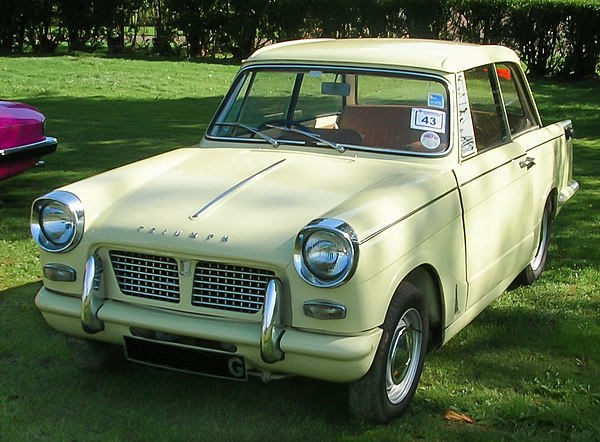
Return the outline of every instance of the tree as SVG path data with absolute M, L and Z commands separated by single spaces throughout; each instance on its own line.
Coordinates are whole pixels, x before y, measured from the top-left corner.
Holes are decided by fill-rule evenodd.
M 133 17 L 144 5 L 144 0 L 102 0 L 95 3 L 93 9 L 93 16 L 96 26 L 100 28 L 106 40 L 109 53 L 123 53 L 125 49 L 125 41 L 126 29 L 132 22 Z
M 223 2 L 222 10 L 226 13 L 225 18 L 226 18 L 224 30 L 227 39 L 225 44 L 234 57 L 240 59 L 248 57 L 254 50 L 263 45 L 269 40 L 270 35 L 265 35 L 263 30 L 267 29 L 269 4 L 275 0 L 229 0 Z
M 26 38 L 27 42 L 31 47 L 34 52 L 41 53 L 50 53 L 54 52 L 58 45 L 60 38 L 60 34 L 52 30 L 55 21 L 57 5 L 55 0 L 25 0 L 24 3 L 27 3 L 27 8 L 29 15 L 29 19 L 26 26 Z
M 99 29 L 94 20 L 93 11 L 94 1 L 78 0 L 56 0 L 58 8 L 57 12 L 60 25 L 66 34 L 70 51 L 80 51 L 92 49 L 98 46 L 99 40 Z
M 169 4 L 169 0 L 151 0 L 151 7 L 154 19 L 155 35 L 153 41 L 153 50 L 160 55 L 170 55 L 173 51 L 172 44 L 176 33 L 174 16 Z
M 168 7 L 173 11 L 176 26 L 185 34 L 188 53 L 190 57 L 204 56 L 211 52 L 213 55 L 220 45 L 219 37 L 222 33 L 222 29 L 225 21 L 224 19 L 223 2 L 216 0 L 167 0 Z

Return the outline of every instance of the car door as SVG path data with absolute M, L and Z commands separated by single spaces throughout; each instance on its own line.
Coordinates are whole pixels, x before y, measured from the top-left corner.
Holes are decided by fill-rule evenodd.
M 569 163 L 568 159 L 564 157 L 567 153 L 561 146 L 566 125 L 570 122 L 565 122 L 543 127 L 538 114 L 525 78 L 520 68 L 512 64 L 498 64 L 496 70 L 501 73 L 498 78 L 507 117 L 510 132 L 513 142 L 519 143 L 527 153 L 526 158 L 527 167 L 532 181 L 532 210 L 534 218 L 534 232 L 539 232 L 539 226 L 549 193 L 554 185 L 554 177 L 562 174 L 557 170 L 558 164 Z
M 533 244 L 532 180 L 530 171 L 532 164 L 523 146 L 513 141 L 499 83 L 499 75 L 506 74 L 492 65 L 486 65 L 457 75 L 457 88 L 459 95 L 459 103 L 461 147 L 461 161 L 455 172 L 462 200 L 464 217 L 468 292 L 467 309 L 488 297 L 487 302 L 482 302 L 481 308 L 502 292 L 529 261 Z

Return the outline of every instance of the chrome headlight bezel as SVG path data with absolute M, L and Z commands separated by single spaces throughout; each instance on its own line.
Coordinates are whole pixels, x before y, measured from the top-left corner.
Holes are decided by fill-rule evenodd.
M 296 237 L 294 255 L 294 265 L 300 277 L 306 282 L 314 286 L 324 288 L 331 288 L 340 286 L 350 280 L 356 270 L 359 254 L 359 242 L 356 234 L 352 227 L 343 221 L 331 218 L 314 220 L 302 229 Z M 322 241 L 338 247 L 339 254 L 335 264 L 340 264 L 339 259 L 343 258 L 344 262 L 342 267 L 336 272 L 330 276 L 326 276 L 316 268 L 315 263 L 309 261 L 307 246 L 319 234 Z
M 45 251 L 59 253 L 71 250 L 78 245 L 83 235 L 85 221 L 83 205 L 77 196 L 69 192 L 63 191 L 54 191 L 34 201 L 31 213 L 31 224 L 30 226 L 32 235 L 37 244 Z M 53 239 L 46 224 L 47 219 L 44 219 L 52 208 L 57 218 L 52 226 L 54 228 L 59 227 L 52 233 L 60 235 Z

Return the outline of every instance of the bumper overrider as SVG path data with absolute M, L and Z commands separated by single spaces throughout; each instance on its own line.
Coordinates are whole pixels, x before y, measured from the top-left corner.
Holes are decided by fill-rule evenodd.
M 102 273 L 102 261 L 92 255 L 86 262 L 82 298 L 62 295 L 43 287 L 36 296 L 36 304 L 51 327 L 70 335 L 124 346 L 127 357 L 138 362 L 212 375 L 211 371 L 188 369 L 194 360 L 216 355 L 230 371 L 224 377 L 236 379 L 246 378 L 246 370 L 239 370 L 239 361 L 252 372 L 262 372 L 263 379 L 268 379 L 271 374 L 295 374 L 335 382 L 349 382 L 360 378 L 368 371 L 381 336 L 381 329 L 377 328 L 351 336 L 331 335 L 296 329 L 283 322 L 281 303 L 284 285 L 275 277 L 268 281 L 261 323 L 238 321 L 186 313 L 129 303 L 105 298 L 101 289 Z M 136 356 L 138 349 L 144 347 L 151 353 L 161 350 L 162 358 L 145 360 Z M 188 357 L 193 361 L 182 367 L 176 360 Z

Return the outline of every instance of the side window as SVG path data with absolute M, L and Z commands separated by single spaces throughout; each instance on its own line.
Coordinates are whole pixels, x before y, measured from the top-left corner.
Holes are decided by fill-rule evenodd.
M 465 72 L 465 77 L 469 100 L 472 120 L 477 151 L 485 150 L 496 146 L 509 140 L 509 134 L 504 115 L 501 94 L 497 84 L 496 78 L 493 65 L 488 65 L 469 70 Z
M 528 99 L 528 95 L 524 88 L 524 80 L 518 70 L 508 64 L 498 64 L 496 67 L 497 76 L 506 110 L 509 128 L 512 135 L 520 133 L 538 125 L 532 111 L 532 105 Z

